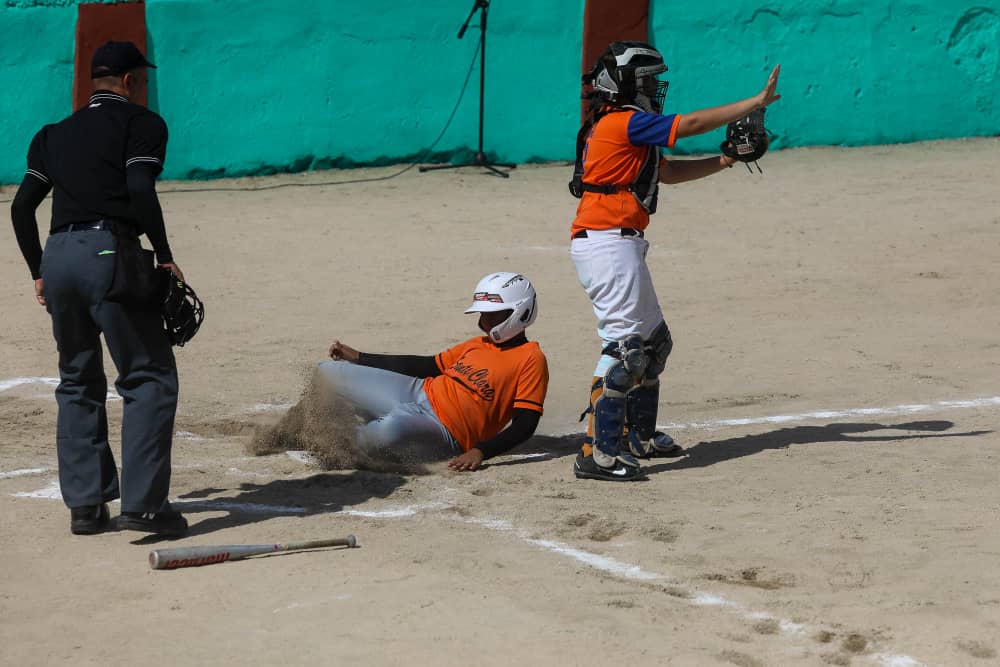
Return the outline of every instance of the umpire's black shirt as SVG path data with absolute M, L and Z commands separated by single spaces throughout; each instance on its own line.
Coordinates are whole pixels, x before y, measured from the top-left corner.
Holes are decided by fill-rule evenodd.
M 32 140 L 27 157 L 27 172 L 12 205 L 12 216 L 16 238 L 34 279 L 38 279 L 42 252 L 39 241 L 35 210 L 50 189 L 54 189 L 50 233 L 72 224 L 108 220 L 133 227 L 136 233 L 147 235 L 160 263 L 171 262 L 172 258 L 155 189 L 155 178 L 162 170 L 167 144 L 167 126 L 159 115 L 112 92 L 99 90 L 92 95 L 88 105 L 60 122 L 43 127 Z

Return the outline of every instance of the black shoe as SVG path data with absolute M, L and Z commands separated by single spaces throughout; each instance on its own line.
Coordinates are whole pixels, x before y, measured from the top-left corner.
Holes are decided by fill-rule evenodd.
M 188 529 L 188 522 L 179 512 L 171 509 L 152 513 L 123 512 L 119 517 L 118 522 L 119 528 L 153 533 L 165 536 L 176 537 L 184 536 Z
M 107 504 L 71 508 L 71 533 L 78 535 L 88 535 L 100 533 L 107 528 L 110 522 L 110 512 Z
M 613 467 L 607 468 L 600 466 L 594 461 L 593 456 L 584 456 L 582 452 L 578 455 L 574 464 L 574 473 L 577 478 L 582 478 L 612 481 L 632 481 L 644 478 L 644 474 L 638 466 L 627 465 L 616 459 Z
M 653 438 L 649 441 L 649 445 L 645 458 L 676 458 L 684 455 L 685 451 L 680 445 L 676 444 L 671 436 L 658 431 L 655 431 Z

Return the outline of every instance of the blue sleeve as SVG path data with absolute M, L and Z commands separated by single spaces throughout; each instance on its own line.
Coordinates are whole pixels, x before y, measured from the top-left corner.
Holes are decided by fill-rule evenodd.
M 628 121 L 628 139 L 633 145 L 642 146 L 652 145 L 657 146 L 672 147 L 676 139 L 676 127 L 678 118 L 678 114 L 662 115 L 636 111 Z

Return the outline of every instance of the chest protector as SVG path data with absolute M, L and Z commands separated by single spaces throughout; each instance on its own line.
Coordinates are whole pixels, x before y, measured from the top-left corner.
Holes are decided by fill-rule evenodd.
M 604 116 L 625 109 L 613 109 L 599 113 L 591 120 L 585 122 L 578 133 L 577 140 L 576 158 L 573 177 L 568 186 L 572 195 L 577 198 L 581 198 L 584 192 L 593 192 L 603 194 L 611 194 L 626 190 L 630 192 L 647 213 L 652 214 L 656 212 L 658 196 L 658 183 L 660 154 L 657 146 L 648 146 L 642 166 L 634 180 L 627 186 L 611 184 L 597 184 L 584 181 L 583 154 L 592 131 Z

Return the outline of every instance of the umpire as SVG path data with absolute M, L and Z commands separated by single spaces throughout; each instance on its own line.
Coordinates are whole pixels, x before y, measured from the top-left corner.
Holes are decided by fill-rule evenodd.
M 71 512 L 71 533 L 96 534 L 110 526 L 109 501 L 122 498 L 118 527 L 178 537 L 187 532 L 187 520 L 168 503 L 171 446 L 178 390 L 175 359 L 160 314 L 153 308 L 134 307 L 108 299 L 110 288 L 127 276 L 119 261 L 130 249 L 138 255 L 138 235 L 145 234 L 154 248 L 158 265 L 184 279 L 172 256 L 154 183 L 163 166 L 168 130 L 161 116 L 131 101 L 146 89 L 148 68 L 153 66 L 132 42 L 108 42 L 95 51 L 91 73 L 94 91 L 87 106 L 58 123 L 43 127 L 31 142 L 27 158 L 27 172 L 12 203 L 12 218 L 17 241 L 35 282 L 35 299 L 50 312 L 59 356 L 57 447 L 61 493 Z M 119 375 L 115 385 L 123 400 L 121 482 L 109 443 L 106 410 L 107 380 L 103 371 L 102 332 Z M 53 194 L 50 234 L 42 252 L 35 211 L 51 189 Z

